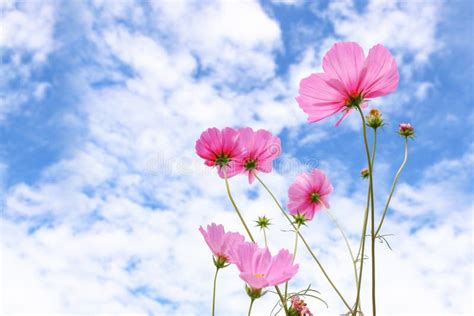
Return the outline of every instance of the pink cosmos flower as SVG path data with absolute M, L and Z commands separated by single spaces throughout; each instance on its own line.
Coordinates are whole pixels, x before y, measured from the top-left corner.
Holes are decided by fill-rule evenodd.
M 244 241 L 244 236 L 236 232 L 225 232 L 223 225 L 217 225 L 213 223 L 207 226 L 207 231 L 202 228 L 202 225 L 199 229 L 209 247 L 219 263 L 234 263 L 234 260 L 231 253 L 234 253 L 234 249 L 241 245 Z
M 272 171 L 272 162 L 281 154 L 281 143 L 279 138 L 273 135 L 268 131 L 261 129 L 254 132 L 250 127 L 239 129 L 240 140 L 243 151 L 243 153 L 238 160 L 235 167 L 248 175 L 249 183 L 253 182 L 255 178 L 255 173 L 258 171 L 268 173 Z
M 244 280 L 251 289 L 261 289 L 270 286 L 278 285 L 291 279 L 297 273 L 299 266 L 298 264 L 293 264 L 293 256 L 285 249 L 281 249 L 276 256 L 272 256 L 267 248 L 259 248 L 256 244 L 246 242 L 236 247 L 234 258 L 237 266 L 240 272 L 240 278 Z
M 212 167 L 217 165 L 219 177 L 224 178 L 224 167 L 227 177 L 231 177 L 241 172 L 241 168 L 236 168 L 236 161 L 242 153 L 242 149 L 240 144 L 238 131 L 232 128 L 227 127 L 222 130 L 215 128 L 210 128 L 203 132 L 200 137 L 196 142 L 195 149 L 196 147 L 196 152 L 201 158 L 205 159 L 205 164 Z
M 366 59 L 363 50 L 356 42 L 342 42 L 334 44 L 324 57 L 322 65 L 324 72 L 312 74 L 300 82 L 299 95 L 296 99 L 299 105 L 308 116 L 308 122 L 316 122 L 339 112 L 345 112 L 336 124 L 337 127 L 352 109 L 358 105 L 365 107 L 368 99 L 390 94 L 396 90 L 399 79 L 396 61 L 385 47 L 379 44 L 370 49 Z
M 303 173 L 298 175 L 294 183 L 290 187 L 288 192 L 289 198 L 288 208 L 291 214 L 294 215 L 303 214 L 306 220 L 311 220 L 316 212 L 323 206 L 329 209 L 329 204 L 328 200 L 329 194 L 334 190 L 327 176 L 319 169 L 315 169 L 310 173 Z

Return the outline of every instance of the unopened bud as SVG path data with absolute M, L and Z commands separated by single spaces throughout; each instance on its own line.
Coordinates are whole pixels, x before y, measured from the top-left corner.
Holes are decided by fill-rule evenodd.
M 297 213 L 299 214 L 293 215 L 294 221 L 294 223 L 298 226 L 305 225 L 305 223 L 307 220 L 304 215 L 305 214 Z
M 265 216 L 259 216 L 257 220 L 255 221 L 257 225 L 256 226 L 261 228 L 262 229 L 268 229 L 271 224 L 270 221 L 270 219 Z
M 414 135 L 414 129 L 411 125 L 410 123 L 400 123 L 399 126 L 399 133 L 401 136 L 408 137 L 413 137 Z
M 368 168 L 366 167 L 362 169 L 361 169 L 360 173 L 362 178 L 366 179 L 367 178 L 369 177 L 370 172 Z
M 368 126 L 375 129 L 382 126 L 383 124 L 383 119 L 381 114 L 379 110 L 377 109 L 371 109 L 368 116 L 366 117 L 367 121 L 367 126 Z

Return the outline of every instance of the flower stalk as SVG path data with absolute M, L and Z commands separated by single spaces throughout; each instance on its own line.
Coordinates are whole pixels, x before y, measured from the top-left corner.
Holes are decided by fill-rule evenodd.
M 295 232 L 295 239 L 293 253 L 293 263 L 294 261 L 296 256 L 298 243 L 298 233 L 301 226 L 301 223 L 298 223 L 297 225 L 297 229 Z M 288 298 L 288 282 L 289 284 L 288 280 L 285 284 L 285 287 L 284 298 L 286 302 Z
M 262 181 L 260 177 L 256 175 L 255 177 L 269 194 L 272 198 L 284 216 L 289 222 L 295 231 L 298 231 L 298 234 L 301 240 L 304 244 L 310 254 L 322 272 L 330 284 L 342 301 L 347 308 L 352 312 L 351 308 L 339 290 L 335 285 L 316 256 L 307 242 L 301 233 L 294 224 L 293 222 L 281 205 L 275 196 L 265 183 Z
M 376 316 L 376 296 L 375 263 L 375 238 L 374 233 L 375 227 L 374 210 L 375 212 L 374 201 L 373 174 L 373 167 L 370 154 L 367 137 L 366 124 L 365 118 L 361 109 L 359 105 L 357 108 L 362 120 L 363 134 L 366 153 L 368 166 L 369 170 L 369 189 L 370 207 L 371 229 L 371 250 L 372 272 L 372 311 L 374 316 Z M 360 286 L 362 278 L 363 257 L 363 253 L 362 251 L 361 264 L 360 279 L 358 293 L 357 304 L 360 300 Z M 365 243 L 365 233 L 363 237 Z M 374 146 L 374 156 L 375 154 L 375 145 Z M 362 250 L 364 249 L 364 245 L 362 245 Z M 375 144 L 375 138 L 373 143 Z
M 214 277 L 213 285 L 213 289 L 212 306 L 212 316 L 216 315 L 215 314 L 215 305 L 216 297 L 217 279 L 218 273 L 220 268 L 217 266 L 216 265 L 216 269 Z
M 385 207 L 379 224 L 376 231 L 375 232 L 375 236 L 377 237 L 379 233 L 385 218 L 393 194 L 399 177 L 408 160 L 408 137 L 405 137 L 404 152 L 404 158 L 396 174 L 393 182 L 391 188 Z

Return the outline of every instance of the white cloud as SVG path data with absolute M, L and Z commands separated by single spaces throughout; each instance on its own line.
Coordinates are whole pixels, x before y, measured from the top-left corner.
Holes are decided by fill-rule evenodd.
M 276 65 L 272 53 L 281 46 L 280 31 L 278 24 L 265 14 L 259 3 L 255 1 L 224 1 L 214 1 L 202 7 L 199 1 L 158 1 L 152 2 L 157 14 L 156 22 L 158 29 L 172 39 L 170 46 L 183 46 L 189 48 L 191 52 L 198 55 L 203 68 L 211 70 L 211 78 L 241 86 L 248 86 L 244 80 L 264 80 L 273 77 Z
M 32 78 L 32 74 L 47 62 L 47 57 L 54 50 L 53 31 L 55 19 L 54 2 L 44 3 L 36 1 L 1 1 L 0 6 L 0 26 L 0 47 L 2 51 L 2 62 L 0 66 L 0 86 L 2 91 L 0 95 L 0 123 L 7 114 L 19 108 L 24 103 L 33 97 L 40 99 L 44 96 L 44 87 L 48 84 Z M 14 90 L 9 87 L 12 83 L 16 84 Z

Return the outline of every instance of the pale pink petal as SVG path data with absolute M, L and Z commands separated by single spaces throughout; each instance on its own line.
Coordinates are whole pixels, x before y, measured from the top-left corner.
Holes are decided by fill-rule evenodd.
M 340 125 L 340 124 L 349 114 L 352 110 L 353 109 L 346 108 L 345 110 L 344 108 L 343 114 L 336 123 L 335 125 L 336 127 Z
M 269 284 L 274 285 L 278 285 L 287 281 L 291 279 L 297 273 L 299 266 L 293 264 L 293 256 L 285 249 L 281 249 L 277 255 L 273 257 L 270 265 L 266 274 L 266 277 Z
M 246 282 L 251 288 L 258 289 L 264 288 L 268 286 L 268 282 L 265 277 L 258 277 L 253 273 L 245 272 L 243 272 L 239 274 L 240 278 Z
M 396 61 L 387 49 L 379 43 L 370 49 L 361 74 L 361 79 L 360 88 L 365 98 L 371 98 L 389 94 L 395 91 L 398 85 L 399 77 Z
M 359 85 L 360 74 L 364 64 L 364 59 L 365 59 L 363 50 L 357 43 L 351 42 L 341 42 L 333 45 L 323 58 L 323 68 L 326 74 L 330 76 L 331 78 L 336 79 L 344 84 L 346 95 L 352 95 L 357 94 L 358 85 Z
M 296 99 L 299 105 L 308 115 L 308 121 L 313 122 L 319 121 L 340 111 L 345 107 L 347 96 L 342 85 L 333 80 L 323 73 L 316 73 L 300 81 L 299 95 Z

